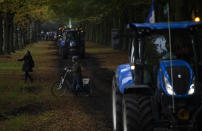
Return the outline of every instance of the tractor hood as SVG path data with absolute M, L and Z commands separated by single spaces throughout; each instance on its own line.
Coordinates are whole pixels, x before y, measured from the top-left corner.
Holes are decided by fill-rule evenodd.
M 175 95 L 173 96 L 178 97 L 186 97 L 189 95 L 193 95 L 194 93 L 194 89 L 191 88 L 195 88 L 194 81 L 194 74 L 190 65 L 186 62 L 182 60 L 171 60 L 173 61 L 168 60 L 164 60 L 160 62 L 160 66 L 158 74 L 158 82 L 161 89 L 163 89 L 164 93 L 169 96 Z

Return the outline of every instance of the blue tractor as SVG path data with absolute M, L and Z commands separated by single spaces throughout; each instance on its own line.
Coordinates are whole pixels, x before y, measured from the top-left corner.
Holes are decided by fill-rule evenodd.
M 64 58 L 67 58 L 68 56 L 77 55 L 79 51 L 79 44 L 77 31 L 69 29 L 70 30 L 65 30 L 62 35 L 62 39 L 60 45 L 61 43 L 60 50 L 62 50 L 58 52 L 61 52 L 61 56 Z
M 152 131 L 159 129 L 170 128 L 174 130 L 202 131 L 202 97 L 201 90 L 202 72 L 200 54 L 199 50 L 201 45 L 198 42 L 198 34 L 200 34 L 202 23 L 188 22 L 171 22 L 170 24 L 166 23 L 142 23 L 144 24 L 133 23 L 128 25 L 130 41 L 129 62 L 128 64 L 124 64 L 117 67 L 112 83 L 112 104 L 113 126 L 113 131 Z
M 86 57 L 85 56 L 85 34 L 83 30 L 79 30 L 69 29 L 70 30 L 65 30 L 62 35 L 62 40 L 60 42 L 59 53 L 63 58 L 74 56 L 78 56 L 82 58 Z

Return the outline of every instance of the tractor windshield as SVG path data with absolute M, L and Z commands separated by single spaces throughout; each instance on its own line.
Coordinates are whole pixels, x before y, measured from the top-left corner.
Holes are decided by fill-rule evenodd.
M 144 57 L 145 68 L 148 73 L 151 77 L 150 83 L 151 81 L 156 82 L 155 78 L 156 78 L 158 70 L 159 62 L 162 60 L 170 60 L 170 50 L 168 34 L 169 33 L 165 34 L 161 33 L 163 34 L 153 34 L 148 36 L 144 38 Z M 187 32 L 183 31 L 184 32 L 171 32 L 172 36 L 171 37 L 171 52 L 172 60 L 183 60 L 190 64 L 195 73 L 195 63 L 197 58 L 194 57 L 198 56 L 196 54 L 196 48 L 193 46 L 192 41 L 191 35 Z M 149 81 L 147 82 L 144 83 L 149 83 Z
M 71 31 L 66 33 L 68 34 L 66 36 L 68 40 L 78 40 L 78 33 L 75 31 Z
M 144 59 L 145 57 L 145 62 L 154 64 L 158 64 L 159 60 L 169 60 L 170 58 L 170 50 L 168 34 L 169 33 L 165 34 L 161 33 L 163 34 L 158 34 L 150 36 L 145 38 L 145 51 Z M 191 65 L 195 64 L 194 63 L 194 56 L 197 56 L 193 54 L 196 53 L 195 50 L 194 46 L 193 46 L 191 37 L 188 32 L 183 31 L 181 32 L 171 32 L 172 36 L 171 37 L 171 49 L 172 59 L 184 60 L 190 64 Z

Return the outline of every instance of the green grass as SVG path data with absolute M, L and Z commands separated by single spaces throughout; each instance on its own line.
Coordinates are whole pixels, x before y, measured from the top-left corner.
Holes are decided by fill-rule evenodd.
M 18 116 L 16 117 L 10 118 L 10 120 L 5 120 L 7 121 L 0 122 L 0 128 L 2 131 L 6 130 L 4 131 L 20 131 L 24 129 L 25 127 L 26 129 L 26 126 L 30 124 L 30 120 L 29 122 L 30 117 L 28 115 L 24 114 Z
M 56 100 L 51 96 L 49 87 L 51 86 L 52 82 L 57 79 L 57 64 L 58 64 L 56 60 L 58 59 L 56 55 L 51 55 L 57 52 L 52 43 L 48 42 L 41 42 L 29 45 L 24 49 L 19 50 L 9 55 L 0 56 L 0 110 L 0 114 L 10 119 L 4 121 L 0 121 L 0 130 L 11 131 L 20 131 L 30 126 L 31 122 L 35 117 L 31 114 L 23 114 L 23 113 L 12 115 L 8 115 L 9 112 L 12 112 L 18 109 L 28 105 L 43 105 Z M 26 50 L 30 50 L 33 58 L 35 62 L 34 72 L 31 74 L 34 79 L 34 83 L 31 84 L 30 82 L 24 84 L 24 72 L 22 72 L 22 67 L 23 63 L 16 60 L 23 57 L 26 51 Z M 26 87 L 30 87 L 31 91 L 26 88 Z
M 104 45 L 99 45 L 93 42 L 88 42 L 86 45 L 86 52 L 92 53 L 96 53 L 103 52 L 101 53 L 108 52 L 113 52 L 116 51 L 111 48 L 111 47 Z
M 52 43 L 45 42 L 41 42 L 30 45 L 25 49 L 19 50 L 14 53 L 10 55 L 0 56 L 0 114 L 9 119 L 5 120 L 0 120 L 0 131 L 10 131 L 43 130 L 47 131 L 52 130 L 60 130 L 60 125 L 67 126 L 66 129 L 71 130 L 75 130 L 78 125 L 78 121 L 80 121 L 80 127 L 83 122 L 83 127 L 85 127 L 92 118 L 85 113 L 80 115 L 81 112 L 77 113 L 77 107 L 80 103 L 75 104 L 74 98 L 67 98 L 63 97 L 62 99 L 55 98 L 51 95 L 49 86 L 50 88 L 51 84 L 58 79 L 58 56 L 54 55 L 57 52 Z M 31 74 L 34 79 L 34 83 L 30 83 L 24 84 L 24 74 L 22 71 L 22 66 L 23 62 L 18 62 L 17 59 L 22 58 L 27 50 L 30 50 L 32 55 L 35 62 L 34 72 Z M 87 53 L 101 53 L 116 52 L 116 50 L 112 50 L 109 46 L 99 45 L 91 42 L 87 42 L 86 47 Z M 29 111 L 22 112 L 18 114 L 7 114 L 9 113 L 30 105 L 36 106 L 38 112 L 35 114 Z M 26 86 L 27 87 L 31 87 L 31 91 L 27 90 Z M 69 106 L 64 109 L 68 104 Z M 87 128 L 83 130 L 87 130 Z
M 0 68 L 1 72 L 3 70 L 17 70 L 21 69 L 21 63 L 19 62 L 20 63 L 15 62 L 17 63 L 13 62 L 8 62 L 6 63 L 0 63 Z

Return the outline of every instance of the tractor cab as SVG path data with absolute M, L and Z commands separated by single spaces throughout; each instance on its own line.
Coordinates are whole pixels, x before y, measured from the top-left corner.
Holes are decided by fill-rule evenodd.
M 60 53 L 64 58 L 70 56 L 78 56 L 83 57 L 84 53 L 84 43 L 85 42 L 81 41 L 81 32 L 73 29 L 69 29 L 71 30 L 67 30 L 63 32 L 62 36 L 61 47 L 60 52 L 62 53 Z
M 117 67 L 112 83 L 112 103 L 113 129 L 116 131 L 131 131 L 135 130 L 142 131 L 152 131 L 156 129 L 169 128 L 178 130 L 201 131 L 202 129 L 202 109 L 201 76 L 202 72 L 200 48 L 200 38 L 202 23 L 200 22 L 171 22 L 170 24 L 166 23 L 141 23 L 143 24 L 135 23 L 127 25 L 129 32 L 130 42 L 129 59 L 129 63 L 120 65 Z
M 171 37 L 169 37 L 168 23 L 145 24 L 137 24 L 135 23 L 128 25 L 133 35 L 130 49 L 129 58 L 129 62 L 133 69 L 132 72 L 134 83 L 139 84 L 148 84 L 154 88 L 159 83 L 158 87 L 163 89 L 167 95 L 175 94 L 181 96 L 191 95 L 194 93 L 192 88 L 195 88 L 191 85 L 196 81 L 200 81 L 200 73 L 199 75 L 200 68 L 199 64 L 200 58 L 199 44 L 196 37 L 197 31 L 200 27 L 202 23 L 188 22 L 170 22 L 170 31 Z M 167 89 L 164 84 L 160 82 L 164 83 L 165 81 L 173 85 L 173 89 Z M 181 85 L 182 89 L 178 89 Z

